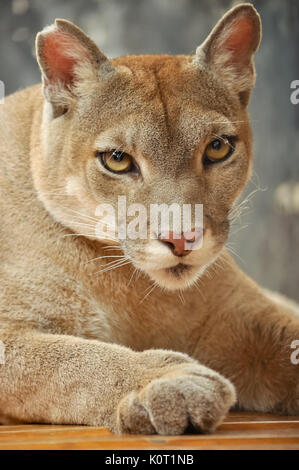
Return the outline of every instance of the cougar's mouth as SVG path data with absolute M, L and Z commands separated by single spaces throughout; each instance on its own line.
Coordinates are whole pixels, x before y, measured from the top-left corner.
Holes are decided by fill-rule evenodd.
M 192 266 L 181 263 L 178 264 L 172 267 L 168 268 L 165 269 L 166 272 L 178 278 L 183 274 L 191 270 L 191 267 Z
M 173 290 L 182 289 L 189 287 L 195 282 L 198 277 L 200 273 L 200 267 L 195 265 L 190 265 L 183 263 L 179 263 L 173 266 L 156 269 L 146 269 L 149 276 L 161 286 L 169 290 Z

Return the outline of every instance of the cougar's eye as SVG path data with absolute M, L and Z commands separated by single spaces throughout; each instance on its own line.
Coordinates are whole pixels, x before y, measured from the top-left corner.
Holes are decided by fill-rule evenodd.
M 124 152 L 115 150 L 113 151 L 101 152 L 97 152 L 97 158 L 99 158 L 103 166 L 110 171 L 116 173 L 126 173 L 132 170 L 134 166 L 133 159 L 130 155 Z
M 215 139 L 209 143 L 205 150 L 204 154 L 204 158 L 207 163 L 216 162 L 227 158 L 232 155 L 235 149 L 233 143 L 235 138 L 231 137 L 223 136 L 223 137 Z

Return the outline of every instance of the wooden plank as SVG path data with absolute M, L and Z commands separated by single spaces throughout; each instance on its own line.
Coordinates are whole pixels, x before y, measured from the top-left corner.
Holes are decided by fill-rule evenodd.
M 263 414 L 231 412 L 216 432 L 209 434 L 191 434 L 179 436 L 162 436 L 154 435 L 150 436 L 134 435 L 116 435 L 107 429 L 100 427 L 49 425 L 23 425 L 0 426 L 0 449 L 3 450 L 66 449 L 149 449 L 153 450 L 198 449 L 299 449 L 299 417 L 295 417 Z

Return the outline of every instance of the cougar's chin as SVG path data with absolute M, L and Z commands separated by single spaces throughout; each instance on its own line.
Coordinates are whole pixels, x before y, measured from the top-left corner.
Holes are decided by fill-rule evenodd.
M 200 276 L 205 270 L 205 267 L 194 266 L 181 263 L 179 263 L 176 265 L 168 268 L 154 269 L 147 270 L 148 275 L 160 286 L 169 290 L 179 290 L 187 288 L 191 286 Z

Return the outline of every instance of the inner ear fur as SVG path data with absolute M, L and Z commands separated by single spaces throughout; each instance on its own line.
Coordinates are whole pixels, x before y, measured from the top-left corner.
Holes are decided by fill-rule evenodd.
M 237 6 L 226 13 L 223 17 L 217 24 L 202 45 L 197 48 L 195 62 L 197 62 L 203 67 L 215 73 L 227 86 L 236 91 L 239 95 L 240 99 L 244 104 L 248 103 L 250 92 L 255 82 L 255 70 L 253 60 L 253 55 L 258 49 L 261 39 L 261 23 L 259 14 L 251 4 L 243 4 Z
M 54 24 L 45 28 L 37 35 L 36 42 L 36 51 L 37 59 L 42 73 L 43 89 L 45 97 L 53 106 L 55 116 L 59 115 L 66 111 L 72 100 L 76 95 L 76 84 L 82 80 L 96 80 L 101 72 L 106 73 L 113 70 L 112 64 L 91 39 L 79 28 L 69 21 L 62 19 L 56 19 Z

